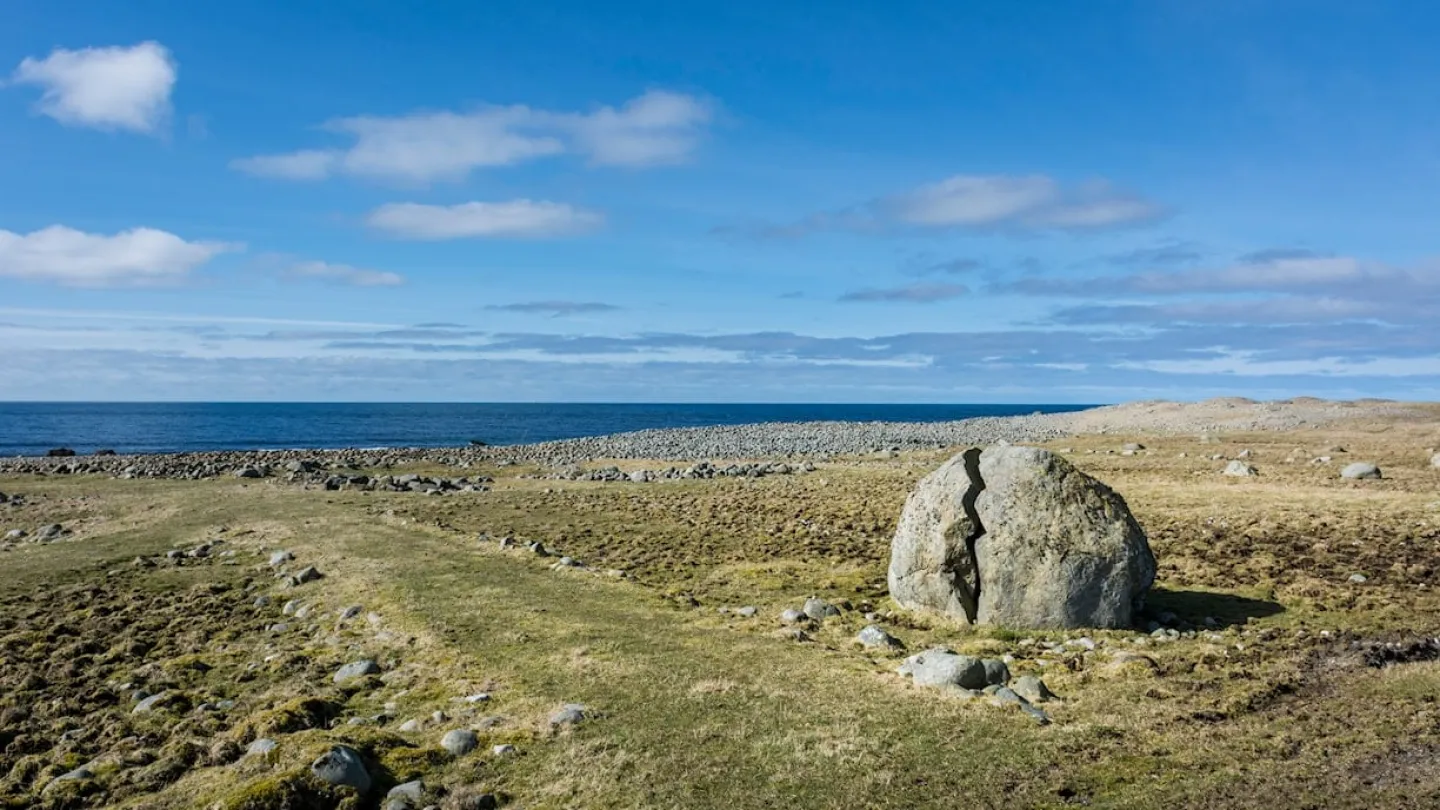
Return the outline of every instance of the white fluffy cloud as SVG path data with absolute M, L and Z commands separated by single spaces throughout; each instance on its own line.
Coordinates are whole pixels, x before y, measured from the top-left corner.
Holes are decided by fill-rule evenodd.
M 1086 229 L 1130 224 L 1155 218 L 1163 212 L 1159 205 L 1122 192 L 1103 182 L 1091 182 L 1069 190 L 1048 176 L 958 175 L 880 200 L 877 206 L 882 215 L 904 224 L 925 227 L 979 228 L 1016 226 L 1030 228 Z
M 307 261 L 294 264 L 288 270 L 293 277 L 317 279 L 357 286 L 396 286 L 404 283 L 404 278 L 396 273 L 357 268 L 349 265 L 328 263 L 321 261 Z
M 213 242 L 190 242 L 166 231 L 148 228 L 136 228 L 110 235 L 90 234 L 60 225 L 55 225 L 27 234 L 0 230 L 0 276 L 50 282 L 77 287 L 124 286 L 174 283 L 222 252 L 242 249 L 237 245 Z
M 603 215 L 560 203 L 519 199 L 503 202 L 471 202 L 450 206 L 427 205 L 414 203 L 393 203 L 384 205 L 371 212 L 366 221 L 370 226 L 400 238 L 436 240 L 474 237 L 487 238 L 539 238 L 570 235 L 590 230 L 603 224 Z
M 131 47 L 101 47 L 76 50 L 57 49 L 43 59 L 25 58 L 12 75 L 13 82 L 43 87 L 43 94 L 37 106 L 39 112 L 65 124 L 103 129 L 119 129 L 152 134 L 167 123 L 171 112 L 170 95 L 177 76 L 177 65 L 169 51 L 157 42 L 147 41 Z
M 337 119 L 326 123 L 327 130 L 353 137 L 353 145 L 342 149 L 313 149 L 234 160 L 231 167 L 253 174 L 291 179 L 318 179 L 340 173 L 402 183 L 418 183 L 462 179 L 476 168 L 512 165 L 544 157 L 565 154 L 584 155 L 593 164 L 637 167 L 683 162 L 693 150 L 712 114 L 709 105 L 691 96 L 653 90 L 617 108 L 606 106 L 589 113 L 543 111 L 524 106 L 484 107 L 471 112 L 426 112 L 394 117 L 362 116 Z

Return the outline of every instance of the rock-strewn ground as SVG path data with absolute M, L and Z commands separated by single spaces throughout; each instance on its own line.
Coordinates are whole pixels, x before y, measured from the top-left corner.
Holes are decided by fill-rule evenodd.
M 951 806 L 959 795 L 980 806 L 1429 807 L 1440 801 L 1440 470 L 1429 463 L 1440 443 L 1440 420 L 1431 406 L 1297 404 L 1281 407 L 1219 402 L 1183 408 L 1147 403 L 1083 413 L 1091 433 L 1059 432 L 1045 444 L 1125 496 L 1158 556 L 1157 586 L 1137 627 L 1103 631 L 1034 631 L 971 627 L 894 607 L 885 589 L 890 540 L 907 491 L 953 449 L 864 447 L 852 454 L 789 459 L 790 473 L 633 476 L 692 467 L 697 459 L 519 461 L 531 449 L 481 448 L 414 456 L 294 454 L 259 478 L 112 478 L 119 473 L 26 474 L 86 458 L 18 462 L 0 477 L 0 539 L 0 597 L 0 808 L 381 808 L 390 789 L 420 780 L 418 808 L 522 807 Z M 906 660 L 938 646 L 953 650 L 957 683 L 941 689 L 900 674 Z M 1339 471 L 1353 462 L 1374 463 L 1382 477 L 1346 480 Z M 357 764 L 371 783 L 365 792 L 321 777 L 350 779 Z M 480 485 L 420 498 L 439 479 Z M 1238 458 L 1256 471 L 1249 477 L 1222 474 Z M 234 454 L 237 466 L 265 463 L 254 454 Z M 315 469 L 287 470 L 284 461 L 315 461 Z M 1161 420 L 1167 430 L 1126 431 Z

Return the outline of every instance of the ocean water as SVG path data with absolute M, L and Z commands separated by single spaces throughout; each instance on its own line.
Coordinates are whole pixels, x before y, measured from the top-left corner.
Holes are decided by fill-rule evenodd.
M 645 429 L 816 420 L 930 422 L 980 417 L 1081 410 L 1088 405 L 1008 404 L 880 404 L 641 404 L 551 403 L 41 403 L 0 403 L 0 456 L 43 455 L 49 448 L 68 447 L 83 455 L 105 447 L 124 454 L 236 449 L 457 446 L 476 440 L 499 445 L 582 437 Z

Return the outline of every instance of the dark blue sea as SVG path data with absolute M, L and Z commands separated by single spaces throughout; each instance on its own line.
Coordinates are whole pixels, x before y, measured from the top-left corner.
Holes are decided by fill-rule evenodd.
M 238 449 L 458 446 L 477 441 L 498 445 L 565 439 L 645 429 L 816 420 L 931 422 L 979 417 L 1072 411 L 1093 406 L 1032 404 L 880 404 L 655 404 L 543 403 L 407 404 L 387 403 L 26 403 L 0 403 L 0 456 L 43 455 L 49 448 L 68 447 L 84 455 L 105 447 L 123 454 Z

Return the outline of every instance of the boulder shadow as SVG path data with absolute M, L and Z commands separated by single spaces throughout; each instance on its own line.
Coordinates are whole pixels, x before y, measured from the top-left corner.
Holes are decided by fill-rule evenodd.
M 1184 590 L 1155 587 L 1147 594 L 1145 614 L 1149 617 L 1157 617 L 1165 613 L 1173 613 L 1181 621 L 1202 628 L 1207 617 L 1213 618 L 1222 627 L 1246 624 L 1249 620 L 1270 617 L 1284 612 L 1285 608 L 1277 602 L 1246 597 L 1222 592 L 1198 590 Z

